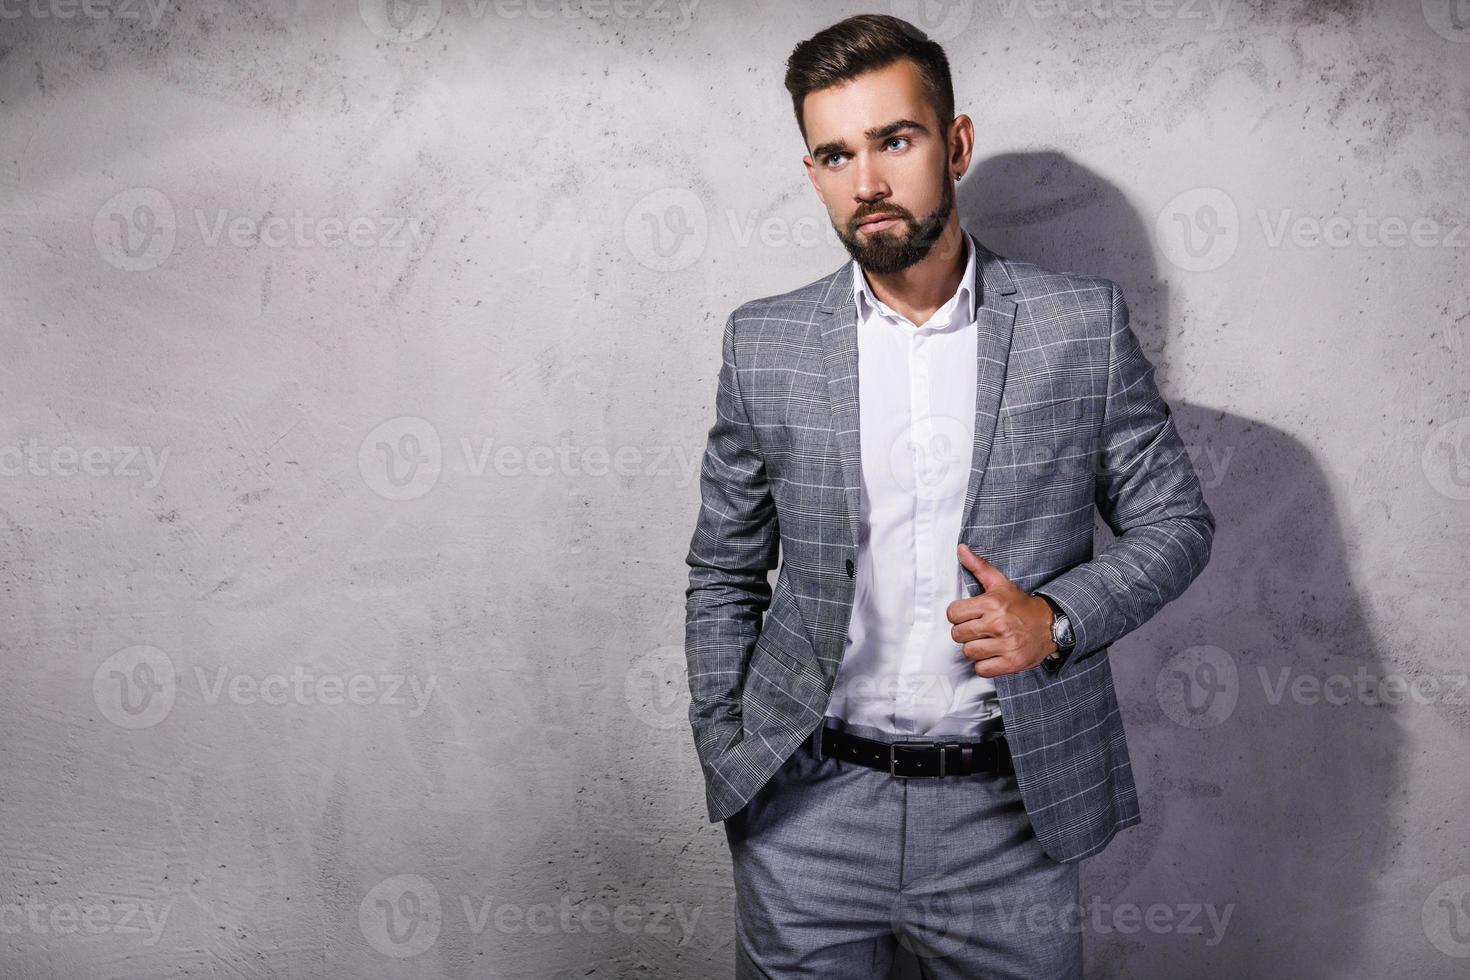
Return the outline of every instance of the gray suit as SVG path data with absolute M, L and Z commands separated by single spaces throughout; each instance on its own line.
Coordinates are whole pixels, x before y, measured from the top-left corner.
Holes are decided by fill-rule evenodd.
M 1208 563 L 1215 522 L 1115 283 L 1106 279 L 1053 272 L 997 255 L 977 242 L 979 351 L 973 460 L 959 539 L 1028 592 L 1042 587 L 1069 614 L 1076 636 L 1076 650 L 1057 673 L 1041 666 L 995 679 L 1024 806 L 1044 850 L 1058 862 L 1075 862 L 1102 849 L 1117 831 L 1140 821 L 1139 809 L 1108 658 L 1109 647 L 1181 593 Z M 686 640 L 691 721 L 712 823 L 738 813 L 821 722 L 839 666 L 854 595 L 853 570 L 860 530 L 857 327 L 850 261 L 801 289 L 743 304 L 725 322 L 714 422 L 702 464 L 700 508 L 688 555 Z M 1118 538 L 1094 556 L 1094 507 Z M 767 579 L 780 554 L 774 590 Z

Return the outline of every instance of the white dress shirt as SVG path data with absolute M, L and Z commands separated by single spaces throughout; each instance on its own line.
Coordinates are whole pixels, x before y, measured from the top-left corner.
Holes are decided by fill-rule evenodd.
M 826 714 L 881 730 L 918 737 L 979 735 L 984 721 L 1000 713 L 994 681 L 974 674 L 974 665 L 951 636 L 946 611 L 952 601 L 966 597 L 966 576 L 956 553 L 973 448 L 978 332 L 975 308 L 976 248 L 965 232 L 968 260 L 957 292 L 919 327 L 876 298 L 859 264 L 853 263 L 854 295 L 857 302 L 862 511 L 855 574 L 855 597 L 842 661 Z

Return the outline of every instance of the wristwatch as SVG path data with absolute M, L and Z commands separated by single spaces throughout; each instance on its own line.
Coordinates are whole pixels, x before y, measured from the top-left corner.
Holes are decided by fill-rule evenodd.
M 1074 651 L 1075 637 L 1068 615 L 1053 598 L 1044 593 L 1034 593 L 1044 599 L 1053 610 L 1053 620 L 1051 626 L 1051 634 L 1058 651 L 1044 658 L 1041 665 L 1054 672 L 1062 667 L 1069 655 Z

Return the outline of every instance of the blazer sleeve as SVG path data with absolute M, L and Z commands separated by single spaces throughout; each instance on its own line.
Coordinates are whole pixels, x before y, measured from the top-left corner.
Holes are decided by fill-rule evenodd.
M 1169 407 L 1155 385 L 1155 371 L 1130 327 L 1128 309 L 1118 286 L 1110 282 L 1112 293 L 1107 392 L 1100 438 L 1095 504 L 1104 520 L 1117 537 L 1102 553 L 1035 588 L 1055 599 L 1067 613 L 1075 634 L 1074 660 L 1095 652 L 1140 626 L 1186 589 L 1208 564 L 1215 528 L 1214 516 L 1203 498 L 1200 481 L 1180 439 Z
M 685 648 L 691 701 L 689 713 L 697 750 L 703 759 L 723 750 L 739 736 L 742 727 L 740 698 L 747 666 L 772 596 L 766 573 L 776 566 L 779 549 L 779 526 L 765 464 L 744 400 L 735 355 L 735 314 L 725 324 L 713 423 L 701 464 L 699 509 L 686 563 L 690 568 L 686 600 Z

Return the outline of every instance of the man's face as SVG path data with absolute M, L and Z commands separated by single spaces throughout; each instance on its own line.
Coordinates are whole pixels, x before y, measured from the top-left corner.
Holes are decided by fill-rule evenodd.
M 954 204 L 953 169 L 968 162 L 968 147 L 962 164 L 951 160 L 947 133 L 942 131 L 913 62 L 902 59 L 885 68 L 869 72 L 842 84 L 808 94 L 804 102 L 804 117 L 812 152 L 802 161 L 847 251 L 865 269 L 879 274 L 901 271 L 926 257 L 948 223 Z

